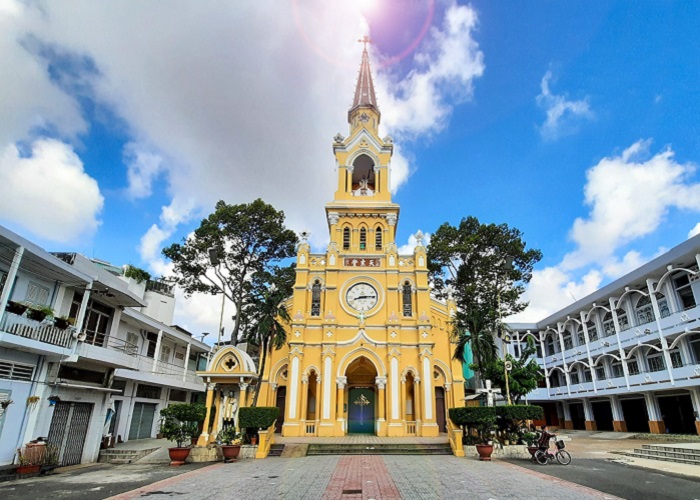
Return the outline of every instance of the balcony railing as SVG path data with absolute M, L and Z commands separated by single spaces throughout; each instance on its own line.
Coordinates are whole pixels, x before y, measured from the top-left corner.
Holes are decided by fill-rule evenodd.
M 65 348 L 69 347 L 73 341 L 72 334 L 73 330 L 69 328 L 63 329 L 57 328 L 51 324 L 37 321 L 5 311 L 2 321 L 0 325 L 0 330 L 11 334 L 49 344 Z
M 196 383 L 201 381 L 194 371 L 188 370 L 183 366 L 176 365 L 160 361 L 155 361 L 155 371 L 154 368 L 154 359 L 144 356 L 138 356 L 137 370 L 142 372 L 153 373 L 161 375 L 165 375 L 172 378 L 176 378 L 181 381 L 184 373 L 185 377 L 185 381 Z

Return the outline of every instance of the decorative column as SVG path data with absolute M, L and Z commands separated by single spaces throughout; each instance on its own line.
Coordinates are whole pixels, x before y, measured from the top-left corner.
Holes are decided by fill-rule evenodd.
M 77 330 L 80 334 L 84 333 L 84 324 L 87 308 L 89 301 L 93 285 L 91 281 L 86 287 L 83 296 L 76 321 L 75 325 Z M 8 275 L 8 279 L 7 283 L 11 283 Z
M 591 402 L 589 398 L 583 398 L 583 403 L 585 419 L 585 426 L 586 430 L 593 431 L 597 430 L 597 424 L 596 424 L 593 410 Z
M 214 391 L 217 385 L 212 383 L 206 383 L 206 414 L 201 434 L 198 439 L 197 446 L 206 446 L 209 442 L 209 434 L 211 414 L 211 409 L 213 404 L 214 398 Z
M 610 307 L 610 311 L 612 315 L 616 338 L 618 346 L 618 350 L 623 369 L 623 372 L 627 389 L 630 392 L 629 373 L 627 363 L 626 354 L 621 344 L 619 318 L 618 320 L 617 314 L 618 304 L 616 304 L 614 296 L 609 299 Z
M 248 396 L 247 391 L 249 384 L 245 382 L 239 382 L 239 407 L 249 406 L 248 403 Z
M 300 421 L 303 428 L 302 431 L 302 435 L 306 435 L 306 427 L 305 425 L 308 414 L 308 375 L 304 374 L 301 379 L 302 383 L 301 388 L 302 391 L 301 396 Z
M 385 389 L 387 381 L 387 377 L 375 377 L 375 383 L 377 387 L 378 413 L 376 428 L 377 435 L 382 436 L 386 435 L 386 398 Z
M 401 420 L 400 391 L 399 358 L 395 355 L 390 357 L 389 380 L 388 384 L 390 396 L 389 405 L 389 413 L 388 436 L 399 436 L 403 435 L 404 424 Z M 386 383 L 386 377 L 383 377 L 384 383 Z
M 421 395 L 420 386 L 421 377 L 415 376 L 414 379 L 414 392 L 413 405 L 414 419 L 416 423 L 416 435 L 419 436 L 421 435 L 422 416 L 420 400 L 421 400 L 420 393 Z
M 570 409 L 567 402 L 566 401 L 562 401 L 561 403 L 563 412 L 564 426 L 565 429 L 573 430 L 573 421 L 571 415 Z
M 4 287 L 0 296 L 0 323 L 5 315 L 5 310 L 10 297 L 10 293 L 12 289 L 12 284 L 14 283 L 24 251 L 24 247 L 20 246 L 15 250 L 12 262 L 8 271 L 5 283 L 8 285 Z
M 645 392 L 644 395 L 649 421 L 648 420 L 650 432 L 656 434 L 665 434 L 666 432 L 665 424 L 662 419 L 658 402 L 652 392 Z
M 570 382 L 569 369 L 566 361 L 565 348 L 562 330 L 564 329 L 564 325 L 561 323 L 557 323 L 557 333 L 560 345 L 562 360 L 563 367 L 564 369 L 565 381 L 567 385 L 567 392 L 570 397 L 571 395 L 570 386 Z
M 670 380 L 672 386 L 675 385 L 673 374 L 673 368 L 668 345 L 666 338 L 663 333 L 661 323 L 661 316 L 652 279 L 647 279 L 646 283 L 648 288 L 654 314 L 659 337 L 663 350 L 663 354 L 667 370 Z
M 267 406 L 276 406 L 276 396 L 277 398 L 276 392 L 278 388 L 278 384 L 276 383 L 270 383 L 269 385 L 270 389 L 268 392 L 268 396 L 267 400 L 268 402 Z
M 590 354 L 590 350 L 589 346 L 590 342 L 589 332 L 588 334 L 586 315 L 583 311 L 580 314 L 581 320 L 581 324 L 583 331 L 585 340 L 587 356 L 588 361 L 592 376 L 594 393 L 597 393 L 597 388 L 595 371 L 593 367 L 593 363 L 592 358 Z
M 422 375 L 423 385 L 421 394 L 424 411 L 423 410 L 422 436 L 431 436 L 435 437 L 439 435 L 439 429 L 436 420 L 434 409 L 434 402 L 432 380 L 432 364 L 431 359 L 426 353 L 422 357 Z
M 316 428 L 315 431 L 315 435 L 318 435 L 318 427 L 320 422 L 321 400 L 321 390 L 322 386 L 321 381 L 321 375 L 317 373 L 316 382 L 316 396 L 314 410 Z
M 333 370 L 335 353 L 331 347 L 326 347 L 323 352 L 323 367 L 317 380 L 322 380 L 320 391 L 316 398 L 320 400 L 319 407 L 320 414 L 316 418 L 321 420 L 317 430 L 317 436 L 328 436 L 343 435 L 342 426 L 337 421 L 335 412 L 334 391 L 337 387 L 333 378 Z
M 191 343 L 188 342 L 186 350 L 184 366 L 183 367 L 183 372 L 182 381 L 185 382 L 187 377 L 189 359 L 191 350 Z
M 215 388 L 214 401 L 214 406 L 216 410 L 216 417 L 211 423 L 211 430 L 209 438 L 209 443 L 214 442 L 218 433 L 222 429 L 219 429 L 219 416 L 223 410 L 221 391 L 219 387 Z
M 347 381 L 347 377 L 343 376 L 341 377 L 336 377 L 337 391 L 336 403 L 337 407 L 337 418 L 338 428 L 342 431 L 342 435 L 344 435 L 346 430 L 345 420 L 345 416 L 344 403 L 345 405 L 344 396 L 345 388 Z
M 407 405 L 407 389 L 406 384 L 407 380 L 405 375 L 401 377 L 401 416 L 404 423 L 408 421 L 408 415 L 406 411 Z M 415 420 L 415 415 L 414 418 Z
M 614 431 L 621 432 L 627 432 L 627 427 L 624 415 L 619 397 L 615 395 L 610 396 L 610 401 L 613 417 L 613 425 Z
M 160 358 L 161 349 L 162 345 L 162 339 L 163 331 L 159 330 L 158 332 L 156 345 L 154 355 L 152 369 L 153 374 L 157 371 L 158 365 Z
M 289 380 L 287 396 L 287 415 L 283 427 L 283 436 L 298 436 L 303 435 L 303 431 L 299 427 L 298 409 L 299 405 L 300 377 L 301 379 L 300 368 L 300 351 L 296 347 L 290 355 L 289 372 Z

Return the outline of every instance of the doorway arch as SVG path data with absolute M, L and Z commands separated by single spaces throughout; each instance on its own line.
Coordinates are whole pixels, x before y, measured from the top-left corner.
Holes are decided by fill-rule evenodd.
M 364 356 L 360 356 L 350 363 L 345 372 L 347 379 L 347 403 L 348 433 L 367 434 L 376 434 L 377 405 L 377 394 L 375 383 L 378 374 L 375 364 Z

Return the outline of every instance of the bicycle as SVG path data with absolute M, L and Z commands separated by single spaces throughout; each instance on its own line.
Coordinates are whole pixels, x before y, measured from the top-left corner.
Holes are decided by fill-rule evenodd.
M 550 460 L 556 459 L 559 464 L 563 465 L 567 465 L 571 463 L 571 456 L 568 451 L 565 450 L 565 444 L 563 440 L 555 440 L 556 447 L 556 452 L 554 453 L 549 452 L 549 448 L 545 449 L 540 449 L 535 452 L 534 458 L 537 463 L 541 465 L 547 465 Z M 553 437 L 556 439 L 556 436 Z

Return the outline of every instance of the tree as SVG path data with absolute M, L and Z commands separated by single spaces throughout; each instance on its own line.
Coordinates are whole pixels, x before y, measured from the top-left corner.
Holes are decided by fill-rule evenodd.
M 452 331 L 452 340 L 455 345 L 455 350 L 453 355 L 453 359 L 463 362 L 465 359 L 465 352 L 468 344 L 470 346 L 473 354 L 477 371 L 481 372 L 484 364 L 489 363 L 497 357 L 497 351 L 489 321 L 477 311 L 468 310 L 457 312 L 453 322 L 454 327 Z
M 287 326 L 291 320 L 286 305 L 288 300 L 292 294 L 295 280 L 295 266 L 291 265 L 287 267 L 278 268 L 272 273 L 259 273 L 252 282 L 251 291 L 243 308 L 246 319 L 246 323 L 243 335 L 244 340 L 259 348 L 259 380 L 262 380 L 267 360 L 273 348 L 279 349 L 287 343 Z M 260 384 L 258 383 L 251 406 L 257 406 Z
M 433 235 L 427 250 L 429 275 L 437 295 L 442 298 L 452 294 L 458 310 L 453 323 L 453 336 L 457 341 L 457 348 L 463 351 L 465 342 L 470 341 L 477 357 L 477 351 L 481 351 L 480 342 L 487 332 L 501 332 L 501 319 L 524 310 L 528 303 L 520 302 L 520 298 L 532 276 L 533 266 L 543 257 L 539 250 L 527 249 L 520 231 L 507 225 L 483 224 L 476 218 L 471 216 L 461 220 L 457 228 L 445 222 Z M 484 354 L 477 364 L 482 364 L 488 356 L 486 350 L 479 354 Z
M 231 340 L 236 345 L 243 321 L 242 309 L 250 294 L 254 292 L 253 282 L 271 274 L 279 262 L 294 255 L 297 236 L 284 225 L 284 212 L 278 211 L 260 199 L 248 204 L 229 205 L 222 201 L 218 202 L 213 213 L 203 220 L 192 236 L 185 238 L 181 244 L 173 244 L 163 250 L 163 254 L 174 263 L 174 275 L 172 279 L 189 296 L 194 293 L 224 294 L 235 305 L 234 322 Z
M 529 337 L 526 346 L 523 350 L 519 358 L 515 358 L 508 353 L 507 360 L 511 362 L 512 368 L 509 374 L 509 387 L 511 396 L 516 404 L 527 394 L 536 388 L 539 381 L 543 379 L 543 375 L 540 371 L 540 367 L 536 361 L 530 357 L 536 352 L 534 341 Z M 504 361 L 496 358 L 485 365 L 480 371 L 484 379 L 489 379 L 496 385 L 501 388 L 503 394 L 505 394 L 506 389 L 504 369 Z

